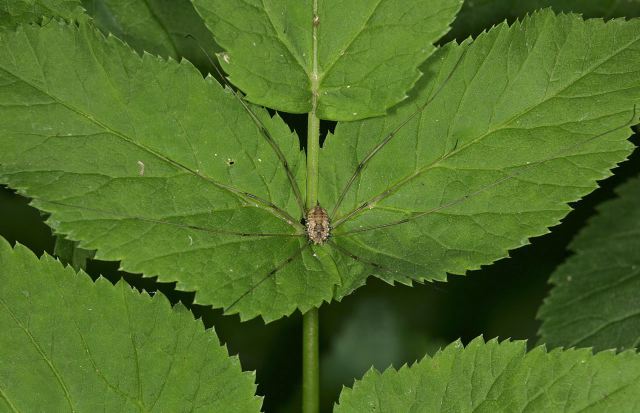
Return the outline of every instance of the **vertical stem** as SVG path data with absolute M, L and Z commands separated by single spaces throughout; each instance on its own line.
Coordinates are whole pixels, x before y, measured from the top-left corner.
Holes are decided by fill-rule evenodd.
M 303 317 L 303 372 L 302 395 L 302 413 L 317 413 L 319 410 L 319 351 L 318 347 L 319 325 L 318 309 L 315 308 L 308 311 Z
M 303 413 L 317 413 L 319 409 L 319 324 L 318 308 L 313 308 L 303 315 L 303 376 L 302 393 Z M 314 100 L 313 110 L 308 116 L 307 159 L 307 209 L 311 208 L 317 204 L 318 180 L 319 131 L 319 121 L 315 113 L 315 97 Z
M 302 395 L 303 413 L 317 413 L 319 409 L 319 324 L 318 308 L 313 308 L 303 315 L 303 374 Z M 314 96 L 313 101 L 313 108 L 308 117 L 307 150 L 307 194 L 306 201 L 308 210 L 316 205 L 318 200 L 318 166 L 319 144 L 319 126 L 320 122 L 315 113 L 316 101 Z
M 317 105 L 319 84 L 318 67 L 318 39 L 317 32 L 319 23 L 318 8 L 318 0 L 313 0 L 312 41 L 312 65 L 310 79 L 312 98 L 312 106 L 311 111 L 308 115 L 307 146 L 307 182 L 306 203 L 307 209 L 314 207 L 318 201 L 318 162 L 320 146 L 319 142 L 320 126 L 320 121 L 317 115 Z M 313 308 L 303 315 L 303 360 L 302 413 L 319 413 L 319 317 L 317 308 Z
M 307 209 L 313 208 L 318 203 L 318 168 L 319 146 L 319 132 L 320 122 L 315 113 L 315 106 L 312 111 L 308 115 L 307 148 L 307 186 L 306 203 Z
M 318 94 L 319 86 L 318 57 L 318 27 L 320 23 L 318 12 L 318 0 L 313 0 L 312 40 L 311 66 L 310 81 L 312 106 L 311 111 L 308 115 L 307 146 L 307 195 L 306 200 L 308 209 L 317 205 L 318 185 L 318 166 L 319 144 L 320 121 L 317 115 Z

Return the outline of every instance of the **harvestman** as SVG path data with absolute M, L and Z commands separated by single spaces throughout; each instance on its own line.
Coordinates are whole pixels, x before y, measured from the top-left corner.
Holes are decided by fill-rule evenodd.
M 351 186 L 368 163 L 398 132 L 404 126 L 420 113 L 437 97 L 448 81 L 452 77 L 466 52 L 461 53 L 454 67 L 435 93 L 420 107 L 401 123 L 378 145 L 361 161 L 342 192 L 338 201 L 330 214 L 319 204 L 310 208 L 306 209 L 302 200 L 301 193 L 285 158 L 267 128 L 235 90 L 207 52 L 200 45 L 200 48 L 225 85 L 232 93 L 249 115 L 262 135 L 275 150 L 285 170 L 301 211 L 306 211 L 302 219 L 305 224 L 305 233 L 298 236 L 307 236 L 308 242 L 266 274 L 262 279 L 225 308 L 226 313 L 271 277 L 302 254 L 310 245 L 323 245 L 327 243 L 340 253 L 352 259 L 386 272 L 396 273 L 396 270 L 389 269 L 379 264 L 369 261 L 354 254 L 331 240 L 331 232 L 332 228 L 331 221 Z M 335 227 L 346 221 L 351 215 L 336 222 Z
M 269 272 L 257 283 L 235 300 L 232 304 L 225 308 L 225 312 L 231 309 L 268 279 L 299 256 L 311 244 L 318 245 L 329 244 L 338 252 L 352 259 L 363 263 L 381 271 L 395 273 L 396 271 L 360 257 L 332 241 L 333 238 L 382 229 L 407 223 L 419 218 L 457 205 L 479 194 L 501 185 L 510 180 L 520 176 L 531 169 L 541 165 L 561 155 L 615 131 L 631 126 L 636 118 L 636 106 L 634 106 L 631 119 L 623 125 L 596 135 L 586 140 L 564 148 L 552 154 L 547 158 L 540 161 L 530 163 L 519 170 L 478 189 L 439 206 L 428 210 L 414 213 L 410 217 L 383 224 L 348 231 L 332 236 L 331 231 L 371 206 L 391 195 L 397 190 L 399 186 L 392 186 L 382 193 L 367 201 L 333 222 L 335 215 L 353 184 L 374 156 L 380 152 L 398 133 L 407 124 L 426 109 L 440 93 L 455 73 L 466 54 L 467 48 L 460 55 L 451 71 L 433 94 L 420 106 L 404 120 L 388 133 L 382 141 L 368 152 L 366 156 L 360 161 L 352 175 L 343 189 L 330 214 L 318 204 L 307 211 L 305 218 L 305 226 L 308 243 Z M 210 59 L 218 74 L 255 121 L 263 134 L 269 133 L 239 95 L 233 89 L 224 75 Z M 267 137 L 270 141 L 274 139 Z
M 93 208 L 68 204 L 54 201 L 45 202 L 112 215 L 122 218 L 157 224 L 161 224 L 210 233 L 221 234 L 242 237 L 307 237 L 308 241 L 291 255 L 269 271 L 255 284 L 224 309 L 226 313 L 287 265 L 296 259 L 312 244 L 320 246 L 327 244 L 340 254 L 383 272 L 396 273 L 397 271 L 360 257 L 334 242 L 335 238 L 401 225 L 427 215 L 459 204 L 481 193 L 496 187 L 526 172 L 551 160 L 557 156 L 590 142 L 604 135 L 632 125 L 636 115 L 635 105 L 631 120 L 623 125 L 563 149 L 540 161 L 531 163 L 517 171 L 476 190 L 432 209 L 414 213 L 409 217 L 384 224 L 356 229 L 336 234 L 330 233 L 335 229 L 371 206 L 394 193 L 398 186 L 392 186 L 380 194 L 358 206 L 343 216 L 336 219 L 336 213 L 353 184 L 369 163 L 398 133 L 407 124 L 426 109 L 440 93 L 457 70 L 464 58 L 467 49 L 461 53 L 453 68 L 434 93 L 418 108 L 384 137 L 380 143 L 371 149 L 359 163 L 340 194 L 335 205 L 329 213 L 320 204 L 306 209 L 299 187 L 282 151 L 265 125 L 238 93 L 232 87 L 227 79 L 203 48 L 201 48 L 225 85 L 239 102 L 250 117 L 264 139 L 268 142 L 280 161 L 285 172 L 299 208 L 303 216 L 299 220 L 270 201 L 213 180 L 186 166 L 163 156 L 166 161 L 207 181 L 220 188 L 234 193 L 240 197 L 268 209 L 298 230 L 295 234 L 240 232 L 189 225 L 129 215 Z M 304 220 L 304 226 L 298 223 Z

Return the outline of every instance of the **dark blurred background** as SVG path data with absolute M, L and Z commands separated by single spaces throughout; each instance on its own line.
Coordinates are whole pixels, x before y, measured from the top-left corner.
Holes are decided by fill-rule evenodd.
M 599 203 L 614 196 L 613 189 L 621 182 L 640 173 L 640 152 L 636 151 L 629 160 L 616 169 L 614 176 L 601 183 L 601 188 L 574 205 L 575 209 L 548 235 L 530 240 L 532 244 L 510 253 L 511 257 L 464 276 L 452 276 L 447 283 L 392 287 L 374 279 L 342 301 L 321 307 L 321 363 L 323 411 L 330 411 L 343 385 L 349 386 L 372 366 L 380 370 L 413 362 L 458 339 L 465 343 L 482 334 L 487 339 L 497 337 L 529 340 L 529 345 L 535 345 L 538 325 L 536 314 L 549 288 L 547 281 L 554 268 L 568 256 L 567 245 L 594 212 Z M 136 288 L 165 294 L 174 302 L 180 301 L 192 309 L 196 317 L 201 317 L 206 327 L 213 327 L 232 354 L 238 354 L 245 370 L 257 370 L 258 393 L 265 396 L 263 410 L 267 412 L 294 412 L 299 410 L 301 373 L 301 314 L 296 314 L 266 325 L 259 318 L 242 324 L 237 316 L 222 316 L 220 311 L 191 304 L 194 295 L 175 291 L 172 284 L 159 284 L 153 279 L 117 271 L 118 263 L 88 261 L 87 272 L 94 278 L 101 274 L 114 282 L 123 277 Z M 461 40 L 505 19 L 512 20 L 537 7 L 552 5 L 557 11 L 578 10 L 589 16 L 635 16 L 640 14 L 640 1 L 524 1 L 485 0 L 466 3 L 448 38 Z M 28 205 L 28 201 L 7 188 L 0 186 L 0 235 L 12 242 L 20 242 L 36 252 L 53 254 L 54 239 L 39 212 Z M 286 121 L 304 137 L 306 116 L 285 116 Z M 324 132 L 333 127 L 332 123 L 325 123 Z M 640 142 L 637 135 L 631 138 L 637 146 Z

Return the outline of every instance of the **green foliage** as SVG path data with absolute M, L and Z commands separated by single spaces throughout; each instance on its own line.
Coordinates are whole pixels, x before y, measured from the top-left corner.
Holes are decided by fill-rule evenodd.
M 601 18 L 634 17 L 640 16 L 640 1 L 636 0 L 522 0 L 515 1 L 511 0 L 467 0 L 463 5 L 452 27 L 451 32 L 445 37 L 451 39 L 455 38 L 461 40 L 471 35 L 476 35 L 492 26 L 505 20 L 512 22 L 518 18 L 524 18 L 527 14 L 543 8 L 550 7 L 557 13 L 563 12 L 567 13 L 571 12 L 580 14 L 587 18 Z
M 204 48 L 209 53 L 218 52 L 219 48 L 215 43 L 212 36 L 194 9 L 189 0 L 83 0 L 83 4 L 89 14 L 94 17 L 96 25 L 105 32 L 112 33 L 130 45 L 139 52 L 145 51 L 154 54 L 175 59 L 186 58 L 199 68 L 211 68 L 207 57 L 200 48 Z
M 544 234 L 571 210 L 567 204 L 596 189 L 596 181 L 610 175 L 609 169 L 628 155 L 633 147 L 627 140 L 634 104 L 640 102 L 640 21 L 584 21 L 576 16 L 556 16 L 547 10 L 510 27 L 503 24 L 469 44 L 444 46 L 422 68 L 427 75 L 413 91 L 414 97 L 387 117 L 339 124 L 334 135 L 328 137 L 321 157 L 321 203 L 333 210 L 334 244 L 374 264 L 373 272 L 387 281 L 444 280 L 447 273 L 461 274 L 506 256 L 508 250 L 524 245 L 530 237 Z M 364 282 L 370 270 L 355 262 L 345 263 L 351 270 L 338 295 L 347 293 Z
M 235 0 L 194 0 L 194 4 L 215 36 L 216 40 L 225 50 L 220 62 L 232 82 L 242 90 L 250 101 L 279 110 L 295 113 L 310 112 L 314 105 L 312 96 L 317 95 L 317 114 L 321 119 L 342 120 L 360 119 L 384 114 L 386 109 L 404 99 L 407 91 L 421 75 L 417 68 L 435 49 L 432 44 L 448 31 L 449 26 L 461 5 L 461 0 L 421 0 L 409 2 L 400 0 L 372 0 L 353 2 L 334 0 L 239 1 Z M 314 15 L 318 17 L 316 28 Z
M 592 355 L 590 350 L 547 351 L 541 346 L 527 353 L 525 342 L 498 342 L 494 340 L 486 343 L 480 338 L 473 341 L 465 349 L 458 341 L 432 357 L 427 357 L 410 367 L 405 366 L 398 371 L 389 369 L 383 373 L 371 370 L 350 389 L 344 389 L 335 413 L 358 412 L 500 412 L 504 411 L 561 412 L 636 412 L 640 403 L 640 356 L 632 351 L 615 355 L 612 351 Z
M 80 0 L 8 0 L 0 4 L 0 28 L 14 27 L 22 23 L 40 22 L 44 16 L 49 17 L 59 17 L 72 20 L 83 15 L 84 11 L 81 6 Z
M 551 283 L 555 285 L 550 295 L 540 310 L 539 316 L 543 321 L 540 331 L 542 341 L 550 346 L 579 347 L 592 347 L 598 350 L 616 348 L 621 350 L 637 347 L 640 342 L 640 302 L 638 298 L 640 291 L 640 236 L 640 179 L 636 178 L 619 187 L 619 198 L 599 206 L 599 213 L 573 241 L 570 248 L 576 253 L 551 276 Z
M 45 213 L 58 239 L 55 250 L 61 261 L 80 269 L 96 249 L 96 259 L 121 261 L 121 269 L 175 284 L 178 290 L 195 292 L 195 303 L 270 321 L 347 296 L 373 275 L 389 283 L 440 280 L 495 262 L 555 225 L 632 151 L 629 127 L 638 120 L 640 97 L 640 20 L 589 20 L 545 10 L 464 41 L 435 47 L 461 6 L 460 0 L 372 0 L 357 2 L 277 0 L 184 0 L 83 0 L 87 14 L 77 0 L 17 0 L 0 4 L 0 180 L 33 200 L 31 204 Z M 252 382 L 211 333 L 206 333 L 181 306 L 171 309 L 164 300 L 135 293 L 122 282 L 114 288 L 100 278 L 95 284 L 47 257 L 39 261 L 22 247 L 12 249 L 0 239 L 0 330 L 0 360 L 0 397 L 12 410 L 184 410 L 255 411 L 261 406 Z M 337 411 L 635 411 L 640 405 L 640 361 L 634 352 L 592 354 L 586 350 L 525 352 L 525 343 L 475 340 L 464 350 L 459 342 L 409 368 L 370 374 L 343 394 Z M 596 349 L 637 347 L 638 233 L 639 179 L 622 186 L 620 199 L 602 207 L 600 215 L 571 245 L 576 254 L 553 275 L 554 291 L 541 311 L 543 340 L 552 346 L 593 345 Z M 607 17 L 640 15 L 640 2 L 480 0 L 466 4 L 451 36 L 474 34 L 503 18 L 512 20 L 542 5 Z M 324 245 L 310 244 L 303 220 L 317 199 L 331 219 L 331 236 Z M 325 363 L 344 368 L 357 363 L 358 339 L 369 330 L 346 324 L 342 345 Z M 279 116 L 253 103 L 296 113 L 309 112 L 308 162 L 296 136 Z M 239 94 L 200 74 L 213 69 L 206 53 L 218 49 L 214 37 L 226 50 L 218 56 Z M 341 121 L 319 149 L 317 117 Z M 376 336 L 391 358 L 395 341 L 383 332 Z M 303 389 L 316 388 L 315 369 L 306 367 Z M 305 389 L 302 399 L 314 409 L 316 395 Z M 313 361 L 316 351 L 305 350 L 304 360 Z M 304 342 L 314 344 L 318 336 L 306 333 Z M 369 311 L 359 320 L 381 317 Z
M 53 214 L 48 224 L 72 240 L 82 240 L 81 248 L 98 250 L 97 259 L 121 260 L 125 270 L 159 276 L 162 281 L 179 279 L 179 288 L 199 291 L 197 301 L 226 307 L 264 278 L 265 274 L 306 245 L 298 218 L 302 212 L 281 162 L 285 161 L 296 174 L 305 163 L 295 138 L 279 118 L 270 119 L 263 109 L 257 112 L 281 146 L 276 152 L 232 94 L 224 91 L 212 78 L 203 79 L 191 64 L 161 61 L 146 54 L 142 59 L 113 37 L 106 40 L 87 25 L 76 27 L 54 22 L 43 28 L 27 27 L 2 35 L 2 56 L 15 56 L 0 63 L 2 81 L 12 86 L 3 96 L 3 138 L 0 142 L 1 176 L 35 199 L 35 206 Z M 316 256 L 306 249 L 303 259 L 297 259 L 278 273 L 287 283 L 267 282 L 236 307 L 252 318 L 261 312 L 268 318 L 291 312 L 298 305 L 303 309 L 331 297 L 332 287 L 337 281 L 331 262 L 325 272 L 326 260 L 320 250 Z M 274 295 L 285 295 L 288 300 L 273 300 Z
M 54 250 L 54 254 L 62 263 L 71 265 L 77 272 L 81 269 L 86 270 L 87 261 L 95 256 L 95 251 L 89 251 L 78 247 L 78 242 L 74 241 L 69 241 L 61 236 L 57 236 L 55 241 Z
M 262 401 L 255 394 L 252 374 L 241 372 L 237 358 L 228 356 L 225 347 L 221 347 L 213 331 L 207 331 L 180 304 L 173 308 L 161 295 L 151 298 L 132 289 L 122 280 L 115 287 L 103 279 L 98 279 L 95 284 L 83 273 L 77 274 L 48 256 L 39 259 L 21 245 L 13 249 L 0 238 L 0 331 L 0 360 L 0 411 L 54 412 L 75 411 L 149 411 L 170 412 L 191 411 L 258 412 Z
M 605 23 L 543 12 L 511 27 L 502 25 L 472 43 L 441 48 L 422 68 L 426 75 L 407 101 L 386 117 L 340 124 L 321 152 L 319 201 L 330 211 L 334 229 L 329 244 L 309 246 L 300 220 L 304 217 L 303 186 L 305 161 L 296 139 L 280 119 L 254 107 L 255 116 L 211 78 L 203 79 L 191 64 L 168 62 L 146 55 L 141 58 L 115 38 L 106 39 L 85 24 L 69 26 L 55 21 L 43 27 L 24 27 L 1 35 L 0 80 L 7 85 L 1 95 L 0 179 L 34 199 L 34 205 L 52 214 L 48 224 L 84 249 L 98 249 L 96 259 L 121 260 L 123 269 L 178 282 L 178 289 L 197 291 L 196 302 L 240 313 L 243 320 L 260 315 L 267 321 L 338 298 L 361 286 L 372 271 L 387 282 L 444 279 L 446 273 L 462 273 L 505 256 L 508 250 L 525 244 L 529 237 L 543 234 L 570 210 L 567 204 L 590 192 L 632 148 L 626 140 L 640 85 L 640 23 L 619 21 Z

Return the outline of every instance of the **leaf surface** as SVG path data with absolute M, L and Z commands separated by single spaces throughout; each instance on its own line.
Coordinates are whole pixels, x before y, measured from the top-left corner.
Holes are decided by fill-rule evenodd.
M 435 49 L 432 44 L 446 32 L 461 4 L 461 0 L 421 0 L 408 2 L 399 0 L 371 0 L 352 2 L 333 0 L 241 0 L 193 0 L 196 8 L 214 34 L 216 41 L 227 51 L 221 56 L 220 63 L 232 82 L 242 90 L 252 102 L 287 112 L 298 113 L 310 112 L 312 108 L 312 95 L 317 94 L 317 113 L 321 119 L 350 120 L 385 114 L 386 109 L 403 99 L 421 74 L 417 68 Z M 314 15 L 319 17 L 314 25 Z
M 619 198 L 608 202 L 599 207 L 599 213 L 573 241 L 570 247 L 575 254 L 554 272 L 550 280 L 554 286 L 539 313 L 539 317 L 543 322 L 540 331 L 542 341 L 552 347 L 592 347 L 597 350 L 616 348 L 620 350 L 635 348 L 640 344 L 640 260 L 638 253 L 640 249 L 640 178 L 634 178 L 618 188 Z
M 496 339 L 486 343 L 479 337 L 464 348 L 459 341 L 452 344 L 432 357 L 427 357 L 410 367 L 405 366 L 397 372 L 391 368 L 382 373 L 371 370 L 350 389 L 343 390 L 335 413 L 360 412 L 517 412 L 636 412 L 640 407 L 640 356 L 632 351 L 616 355 L 610 351 L 593 355 L 590 350 L 547 351 L 540 346 L 526 354 L 526 343 L 522 341 L 497 343 Z
M 209 60 L 200 47 L 204 48 L 208 53 L 213 54 L 221 50 L 215 43 L 211 34 L 189 0 L 83 0 L 88 13 L 94 17 L 96 25 L 106 33 L 112 33 L 126 42 L 139 52 L 145 51 L 165 57 L 171 57 L 175 59 L 186 58 L 199 68 L 211 69 Z
M 275 140 L 266 139 L 236 98 L 210 78 L 204 79 L 189 63 L 166 62 L 148 55 L 141 58 L 115 38 L 105 39 L 89 26 L 73 27 L 54 22 L 43 28 L 29 27 L 2 35 L 0 53 L 1 112 L 0 179 L 33 199 L 33 205 L 51 214 L 48 224 L 69 239 L 82 241 L 80 248 L 97 251 L 96 259 L 121 260 L 123 270 L 159 276 L 160 281 L 178 281 L 178 289 L 198 291 L 197 302 L 226 308 L 247 318 L 261 315 L 268 320 L 290 313 L 296 308 L 305 309 L 329 299 L 338 280 L 334 263 L 325 253 L 308 247 L 301 223 L 303 203 L 293 189 L 304 179 L 304 161 L 297 139 L 278 117 L 271 118 L 264 110 L 255 111 Z M 281 266 L 276 277 L 267 276 Z
M 241 372 L 239 359 L 229 356 L 225 347 L 221 346 L 214 332 L 204 330 L 201 323 L 179 304 L 172 309 L 169 302 L 159 294 L 153 298 L 137 292 L 122 281 L 114 287 L 107 280 L 100 278 L 94 284 L 85 273 L 78 274 L 48 256 L 39 259 L 22 245 L 12 249 L 4 239 L 0 239 L 0 330 L 0 405 L 3 411 L 55 412 L 72 411 L 164 412 L 195 411 L 260 412 L 261 400 L 254 395 L 256 388 L 253 374 Z
M 0 101 L 0 180 L 34 198 L 34 206 L 50 213 L 49 225 L 86 250 L 98 249 L 96 259 L 121 260 L 122 269 L 177 282 L 179 289 L 197 291 L 196 302 L 240 313 L 243 320 L 260 315 L 269 321 L 350 293 L 373 273 L 388 282 L 439 279 L 493 262 L 554 225 L 569 211 L 568 203 L 591 191 L 631 150 L 629 125 L 640 94 L 640 23 L 619 21 L 604 23 L 544 12 L 512 27 L 503 25 L 470 44 L 446 46 L 438 51 L 422 68 L 426 74 L 412 98 L 386 117 L 340 124 L 321 152 L 319 199 L 333 222 L 332 236 L 326 245 L 309 245 L 303 225 L 305 164 L 296 139 L 280 119 L 254 107 L 258 123 L 236 98 L 210 78 L 204 80 L 189 63 L 166 62 L 146 54 L 142 59 L 115 38 L 106 39 L 83 24 L 78 28 L 55 22 L 43 28 L 31 27 L 3 34 L 0 43 Z
M 95 254 L 95 251 L 90 251 L 84 250 L 78 247 L 78 242 L 74 241 L 70 241 L 58 235 L 55 240 L 54 249 L 54 256 L 64 264 L 69 265 L 77 271 L 81 270 L 86 270 L 87 266 L 87 261 L 93 258 Z
M 320 203 L 332 210 L 333 244 L 360 260 L 351 260 L 352 269 L 342 283 L 343 295 L 362 283 L 371 271 L 387 281 L 444 280 L 447 273 L 461 274 L 507 256 L 509 250 L 525 245 L 530 237 L 542 235 L 570 211 L 569 203 L 596 189 L 596 181 L 610 175 L 610 170 L 631 152 L 629 121 L 637 117 L 633 108 L 640 100 L 640 21 L 585 21 L 574 15 L 556 16 L 547 10 L 510 27 L 503 24 L 469 44 L 443 46 L 423 68 L 426 74 L 411 100 L 386 117 L 339 124 L 334 135 L 327 138 L 320 162 Z M 363 273 L 363 263 L 370 264 Z
M 465 1 L 446 38 L 461 40 L 471 35 L 475 36 L 494 25 L 498 24 L 505 20 L 512 22 L 516 19 L 523 18 L 528 14 L 540 9 L 550 7 L 557 13 L 563 12 L 568 13 L 572 12 L 582 15 L 586 18 L 600 17 L 601 18 L 636 17 L 640 16 L 640 2 L 636 0 L 621 1 L 617 0 L 521 0 L 517 1 L 507 0 L 475 0 L 471 1 Z
M 82 15 L 84 11 L 79 0 L 8 0 L 0 4 L 0 28 L 14 27 L 22 23 L 40 22 L 43 17 L 58 17 L 72 20 Z

